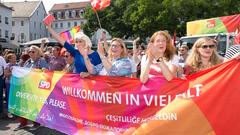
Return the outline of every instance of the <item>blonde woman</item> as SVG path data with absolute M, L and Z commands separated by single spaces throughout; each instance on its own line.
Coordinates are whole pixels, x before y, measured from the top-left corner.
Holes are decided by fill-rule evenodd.
M 146 53 L 147 54 L 142 57 L 141 66 L 141 72 L 140 79 L 142 83 L 146 83 L 150 77 L 159 76 L 163 76 L 169 81 L 173 79 L 176 76 L 178 64 L 178 59 L 177 55 L 175 55 L 176 50 L 172 43 L 171 38 L 168 32 L 164 31 L 159 31 L 154 33 L 150 39 Z
M 62 38 L 53 30 L 50 22 L 47 26 L 48 31 L 52 34 L 53 38 L 55 38 L 60 44 L 61 45 L 74 57 L 74 64 L 75 68 L 74 69 L 74 73 L 88 72 L 84 61 L 86 60 L 91 62 L 93 65 L 97 65 L 101 63 L 100 57 L 99 57 L 98 53 L 92 50 L 91 49 L 92 45 L 91 41 L 88 36 L 83 33 L 84 32 L 78 32 L 74 37 L 74 39 L 75 49 L 72 45 Z M 84 59 L 82 55 L 81 55 L 79 51 L 84 50 L 87 54 L 89 58 L 90 59 Z
M 88 72 L 91 74 L 103 75 L 116 76 L 131 76 L 132 73 L 131 68 L 132 70 L 132 65 L 130 60 L 128 59 L 127 54 L 127 50 L 125 45 L 122 39 L 118 38 L 113 38 L 111 42 L 110 41 L 110 45 L 107 58 L 105 55 L 106 53 L 103 48 L 103 47 L 99 42 L 98 47 L 98 52 L 101 59 L 102 63 L 95 66 L 94 66 L 90 63 L 87 61 L 85 61 L 88 69 Z M 80 51 L 84 58 L 84 59 L 88 59 L 88 56 L 82 51 Z
M 191 52 L 187 58 L 186 62 L 185 73 L 187 75 L 192 74 L 201 70 L 207 69 L 212 67 L 218 64 L 223 62 L 223 58 L 220 57 L 217 53 L 217 42 L 213 39 L 206 37 L 202 38 L 199 38 L 194 44 Z

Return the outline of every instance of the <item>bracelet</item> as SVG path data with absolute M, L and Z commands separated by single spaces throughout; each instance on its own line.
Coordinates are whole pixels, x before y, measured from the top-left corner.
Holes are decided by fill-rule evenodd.
M 99 58 L 101 59 L 107 59 L 107 57 L 105 56 L 101 57 Z
M 90 60 L 89 57 L 87 57 L 83 59 L 87 60 L 86 61 Z

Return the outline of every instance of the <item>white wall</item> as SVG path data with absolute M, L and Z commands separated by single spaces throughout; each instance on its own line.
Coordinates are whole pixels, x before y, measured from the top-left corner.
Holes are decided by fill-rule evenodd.
M 29 28 L 30 32 L 28 36 L 30 40 L 28 41 L 33 40 L 45 37 L 47 36 L 47 33 L 45 25 L 44 26 L 43 21 L 44 17 L 45 19 L 46 13 L 43 3 L 41 1 L 41 3 L 34 12 L 30 18 L 30 24 Z M 32 34 L 32 39 L 30 39 L 30 34 Z M 36 36 L 36 37 L 34 36 L 35 34 Z
M 1 38 L 4 38 L 8 40 L 6 41 L 9 41 L 12 33 L 12 10 L 2 7 L 0 7 L 1 22 L 0 24 L 1 34 Z M 5 31 L 8 31 L 8 38 L 5 38 Z M 5 24 L 5 17 L 9 18 L 8 19 L 8 24 Z
M 29 19 L 27 18 L 13 18 L 13 20 L 15 23 L 15 24 L 12 28 L 12 32 L 16 33 L 15 34 L 15 38 L 13 42 L 15 44 L 19 44 L 18 40 L 19 41 L 29 41 L 29 35 L 28 37 L 29 33 Z M 25 35 L 23 40 L 21 40 L 21 33 L 25 33 L 23 34 Z M 23 21 L 24 25 L 22 27 L 21 25 L 21 21 Z

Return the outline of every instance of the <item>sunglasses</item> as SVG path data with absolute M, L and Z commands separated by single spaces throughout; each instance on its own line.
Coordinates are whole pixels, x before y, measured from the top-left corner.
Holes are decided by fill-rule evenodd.
M 179 51 L 186 51 L 183 49 L 179 49 Z
M 30 51 L 27 53 L 35 53 L 35 51 Z
M 210 48 L 211 49 L 215 48 L 216 45 L 202 45 L 201 48 L 204 49 Z

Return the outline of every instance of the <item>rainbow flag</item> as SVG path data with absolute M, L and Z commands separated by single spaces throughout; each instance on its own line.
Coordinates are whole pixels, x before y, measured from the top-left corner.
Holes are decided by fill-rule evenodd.
M 80 26 L 76 26 L 72 28 L 72 29 L 64 31 L 60 33 L 60 36 L 66 40 L 70 43 L 73 44 L 74 42 L 74 35 L 78 32 L 80 31 Z

